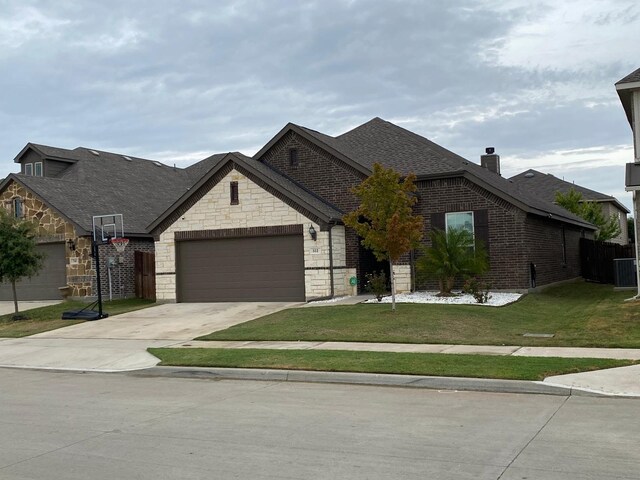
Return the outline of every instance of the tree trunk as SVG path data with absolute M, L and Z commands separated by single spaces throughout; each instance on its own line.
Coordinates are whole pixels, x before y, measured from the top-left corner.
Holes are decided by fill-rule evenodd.
M 16 285 L 16 281 L 14 280 L 11 281 L 12 286 L 12 290 L 13 296 L 14 306 L 15 314 L 17 315 L 19 312 L 17 296 Z
M 395 284 L 395 276 L 393 268 L 393 263 L 390 259 L 389 263 L 390 267 L 391 284 L 392 302 L 392 311 L 396 311 L 395 298 L 396 289 Z

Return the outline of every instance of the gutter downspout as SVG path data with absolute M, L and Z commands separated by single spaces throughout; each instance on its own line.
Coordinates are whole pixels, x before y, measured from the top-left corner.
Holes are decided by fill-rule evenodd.
M 329 257 L 330 289 L 330 297 L 333 298 L 335 294 L 334 279 L 334 270 L 333 253 L 332 232 L 332 228 L 337 224 L 333 223 L 329 223 Z

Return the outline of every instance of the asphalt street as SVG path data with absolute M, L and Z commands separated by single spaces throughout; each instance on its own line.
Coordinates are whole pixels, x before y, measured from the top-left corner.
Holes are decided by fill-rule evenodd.
M 422 390 L 386 387 L 279 382 L 142 377 L 129 374 L 65 373 L 0 368 L 0 478 L 4 480 L 147 479 L 313 479 L 317 478 L 382 479 L 637 479 L 640 468 L 640 400 L 633 399 Z

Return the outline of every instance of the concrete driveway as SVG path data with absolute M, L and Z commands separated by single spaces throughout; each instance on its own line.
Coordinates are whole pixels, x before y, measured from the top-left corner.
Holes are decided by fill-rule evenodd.
M 296 303 L 239 302 L 233 303 L 164 304 L 96 321 L 83 323 L 19 339 L 0 339 L 0 367 L 44 368 L 48 369 L 100 371 L 127 371 L 152 367 L 158 363 L 158 359 L 146 352 L 147 348 L 173 345 L 219 330 L 300 304 Z
M 60 300 L 46 300 L 42 301 L 19 301 L 18 303 L 20 312 L 36 308 L 48 306 L 57 304 L 62 302 Z M 10 314 L 14 313 L 14 305 L 12 301 L 0 301 L 0 315 Z

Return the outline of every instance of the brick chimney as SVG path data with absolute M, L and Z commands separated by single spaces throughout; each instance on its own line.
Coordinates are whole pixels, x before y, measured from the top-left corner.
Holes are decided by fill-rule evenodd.
M 495 153 L 495 147 L 487 147 L 485 150 L 486 154 L 481 156 L 481 166 L 496 174 L 500 175 L 500 156 Z

